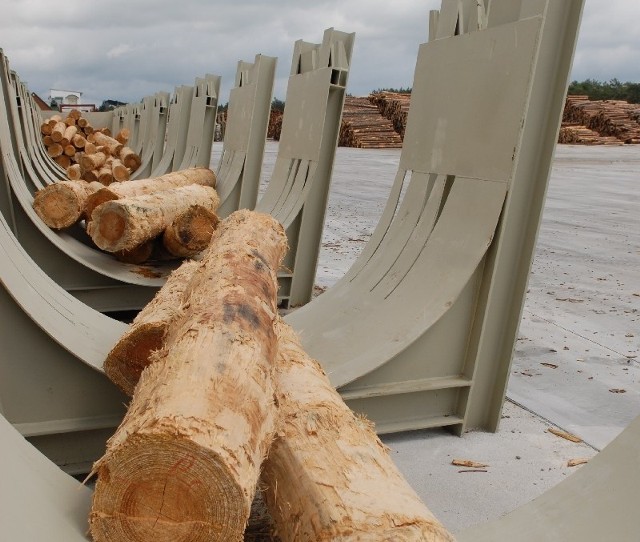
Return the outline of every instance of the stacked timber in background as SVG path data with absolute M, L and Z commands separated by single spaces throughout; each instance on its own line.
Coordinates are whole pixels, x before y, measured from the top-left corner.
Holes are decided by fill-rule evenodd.
M 569 95 L 565 104 L 560 142 L 573 143 L 600 144 L 640 144 L 640 105 L 618 100 L 589 100 L 588 96 L 578 95 Z M 591 130 L 595 134 L 588 134 L 585 129 Z M 579 139 L 579 141 L 571 141 L 571 139 Z
M 270 216 L 241 209 L 223 221 L 199 263 L 185 262 L 170 278 L 115 347 L 105 365 L 106 374 L 133 397 L 127 414 L 94 469 L 99 475 L 90 519 L 92 534 L 97 542 L 179 540 L 241 540 L 261 470 L 267 505 L 279 540 L 283 542 L 376 540 L 452 542 L 451 537 L 406 482 L 368 422 L 350 411 L 317 363 L 304 352 L 294 331 L 276 316 L 277 269 L 286 250 L 285 230 Z
M 376 106 L 370 103 L 368 97 L 358 97 L 346 96 L 344 105 L 338 145 L 347 147 L 364 148 L 402 148 L 402 140 L 389 120 L 381 116 Z
M 76 224 L 83 226 L 97 247 L 113 254 L 117 258 L 125 262 L 139 264 L 151 259 L 169 259 L 193 257 L 207 247 L 219 220 L 215 214 L 219 203 L 219 198 L 215 190 L 216 177 L 213 171 L 207 168 L 190 168 L 154 178 L 112 183 L 107 187 L 97 182 L 88 183 L 82 180 L 57 182 L 40 190 L 34 196 L 33 208 L 46 225 L 54 229 L 68 228 Z
M 403 138 L 406 127 L 406 123 L 410 105 L 411 93 L 400 93 L 383 91 L 370 94 L 369 101 L 377 107 L 381 114 L 383 116 L 390 120 L 396 132 Z
M 283 111 L 271 109 L 267 132 L 267 137 L 274 140 L 279 141 L 282 129 Z
M 105 186 L 112 182 L 129 180 L 130 175 L 141 165 L 141 159 L 132 149 L 126 146 L 130 132 L 126 129 L 121 130 L 115 137 L 111 137 L 111 131 L 107 128 L 96 129 L 74 108 L 64 119 L 59 115 L 55 115 L 42 123 L 40 127 L 43 141 L 48 155 L 65 170 L 70 180 L 84 180 L 88 182 L 99 182 Z

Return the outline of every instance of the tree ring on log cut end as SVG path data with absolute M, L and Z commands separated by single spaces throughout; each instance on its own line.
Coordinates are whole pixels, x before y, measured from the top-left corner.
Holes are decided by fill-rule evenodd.
M 61 229 L 71 227 L 77 220 L 81 211 L 78 206 L 78 202 L 74 195 L 64 191 L 55 189 L 47 192 L 40 192 L 35 194 L 34 201 L 34 207 L 36 212 L 43 220 L 49 226 L 56 229 Z
M 101 237 L 106 241 L 105 245 L 100 247 L 104 249 L 120 240 L 125 232 L 127 222 L 125 218 L 119 210 L 115 209 L 110 211 L 102 213 L 99 225 L 99 232 Z
M 202 447 L 190 440 L 171 434 L 156 434 L 131 437 L 109 455 L 109 459 L 98 467 L 99 476 L 94 494 L 90 522 L 91 533 L 96 542 L 133 542 L 153 540 L 157 542 L 209 542 L 215 540 L 233 541 L 242 540 L 242 535 L 249 513 L 246 497 L 217 453 Z

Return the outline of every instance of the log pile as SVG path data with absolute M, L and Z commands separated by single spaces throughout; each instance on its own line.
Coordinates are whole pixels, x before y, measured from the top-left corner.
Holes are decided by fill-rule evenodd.
M 362 148 L 402 148 L 402 140 L 389 120 L 381 115 L 376 106 L 370 103 L 369 98 L 346 96 L 339 136 L 339 146 Z
M 99 182 L 104 185 L 117 181 L 126 181 L 141 164 L 141 159 L 132 149 L 126 146 L 130 134 L 127 129 L 123 129 L 113 138 L 108 128 L 94 128 L 80 112 L 73 108 L 64 119 L 59 115 L 55 115 L 42 123 L 40 129 L 47 154 L 66 171 L 69 180 L 83 180 L 89 182 Z
M 383 91 L 370 94 L 369 101 L 376 106 L 382 115 L 390 120 L 396 132 L 403 138 L 406 127 L 407 118 L 410 105 L 411 93 L 400 93 Z
M 267 505 L 278 538 L 284 542 L 346 540 L 449 541 L 453 540 L 402 477 L 368 422 L 350 412 L 316 361 L 305 354 L 295 333 L 277 315 L 277 270 L 286 250 L 285 230 L 271 217 L 243 209 L 224 219 L 199 263 L 188 262 L 175 272 L 110 354 L 105 366 L 106 374 L 133 397 L 125 420 L 108 443 L 106 452 L 93 469 L 99 475 L 89 522 L 95 542 L 129 540 L 241 540 L 260 473 Z
M 563 114 L 563 126 L 567 127 L 574 126 L 583 126 L 595 132 L 602 138 L 615 138 L 625 144 L 640 144 L 640 106 L 619 100 L 589 100 L 588 96 L 578 95 L 571 95 L 567 97 Z M 611 144 L 611 139 L 603 139 L 599 144 Z M 590 137 L 586 137 L 586 143 L 595 144 Z
M 89 183 L 83 180 L 58 182 L 39 190 L 34 197 L 33 208 L 46 225 L 54 229 L 68 228 L 76 224 L 83 226 L 97 247 L 113 254 L 122 261 L 139 264 L 151 259 L 160 260 L 193 257 L 207 247 L 219 220 L 215 213 L 219 204 L 219 198 L 214 188 L 216 179 L 214 172 L 207 168 L 190 168 L 154 178 L 112 183 L 106 187 L 97 181 Z
M 279 141 L 280 139 L 282 129 L 283 111 L 275 110 L 271 109 L 267 132 L 267 138 Z
M 602 136 L 597 132 L 582 125 L 563 123 L 560 129 L 558 143 L 563 144 L 598 145 L 623 145 L 624 143 L 615 137 L 611 136 Z

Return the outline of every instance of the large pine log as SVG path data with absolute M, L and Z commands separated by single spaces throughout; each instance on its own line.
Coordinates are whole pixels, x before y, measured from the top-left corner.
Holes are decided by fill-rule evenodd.
M 319 365 L 305 353 L 292 329 L 280 320 L 276 324 L 278 339 L 278 355 L 276 365 L 276 384 L 280 416 L 278 435 L 271 448 L 263 471 L 262 480 L 266 486 L 265 496 L 279 536 L 283 542 L 357 541 L 453 541 L 452 537 L 425 506 L 400 473 L 368 422 L 355 416 L 332 386 Z
M 276 316 L 277 269 L 286 248 L 285 230 L 270 216 L 240 210 L 223 222 L 188 289 L 189 305 L 168 331 L 164 348 L 143 372 L 124 420 L 107 445 L 106 454 L 94 465 L 98 475 L 90 518 L 91 533 L 97 542 L 143 541 L 240 541 L 248 517 L 261 465 L 273 436 L 276 418 L 273 382 L 274 359 L 277 351 L 273 322 Z
M 153 352 L 160 350 L 163 345 L 163 339 L 170 324 L 181 314 L 185 289 L 199 263 L 190 260 L 184 262 L 178 269 L 171 273 L 167 280 L 151 301 L 137 315 L 127 331 L 109 353 L 104 363 L 104 371 L 113 382 L 128 395 L 132 395 L 135 387 L 143 370 L 150 362 L 150 357 Z
M 200 185 L 188 185 L 151 194 L 119 199 L 105 202 L 93 210 L 87 228 L 88 233 L 99 248 L 111 252 L 129 250 L 161 234 L 178 215 L 193 205 L 199 205 L 215 213 L 219 204 L 219 198 L 214 188 Z
M 205 249 L 210 243 L 213 233 L 219 222 L 217 215 L 204 207 L 198 205 L 194 205 L 178 215 L 164 231 L 162 237 L 162 242 L 165 248 L 172 256 L 182 258 L 194 257 Z
M 215 187 L 216 181 L 215 173 L 211 169 L 200 167 L 176 171 L 162 176 L 148 179 L 142 179 L 131 181 L 115 183 L 93 195 L 87 202 L 87 216 L 90 217 L 94 209 L 99 205 L 108 201 L 124 198 L 149 194 L 182 186 L 197 184 L 205 186 Z
M 83 181 L 73 181 L 60 181 L 50 185 L 36 192 L 33 203 L 33 208 L 41 219 L 51 228 L 58 229 L 70 227 L 82 218 L 87 198 L 102 187 L 102 185 Z

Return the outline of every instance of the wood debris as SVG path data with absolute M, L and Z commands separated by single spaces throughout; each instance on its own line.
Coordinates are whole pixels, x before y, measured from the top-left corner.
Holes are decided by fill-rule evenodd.
M 542 365 L 549 368 L 556 369 L 558 368 L 558 365 L 550 363 L 545 362 L 541 362 L 541 366 Z
M 587 458 L 577 458 L 575 459 L 570 459 L 567 463 L 567 467 L 573 467 L 584 464 L 588 463 L 589 459 Z
M 608 390 L 612 393 L 619 394 L 626 393 L 626 390 L 621 388 L 613 388 Z
M 452 465 L 457 466 L 479 469 L 489 467 L 489 465 L 484 463 L 478 462 L 472 460 L 462 459 L 453 459 L 451 463 Z
M 564 431 L 554 428 L 549 428 L 547 431 L 557 436 L 565 439 L 575 443 L 579 443 L 583 442 L 582 439 L 574 435 Z

